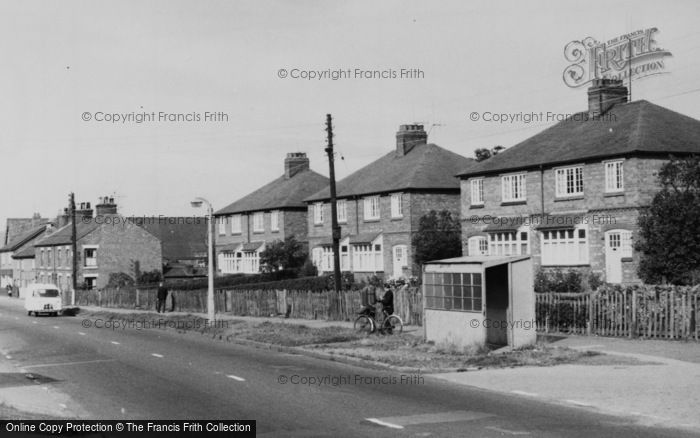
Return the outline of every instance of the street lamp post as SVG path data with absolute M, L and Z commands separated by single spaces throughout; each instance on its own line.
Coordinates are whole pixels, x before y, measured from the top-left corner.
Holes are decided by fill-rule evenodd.
M 213 238 L 213 208 L 210 202 L 203 198 L 197 197 L 190 203 L 194 207 L 200 207 L 203 203 L 207 205 L 208 235 L 208 283 L 207 306 L 207 318 L 211 324 L 215 319 L 214 287 L 214 274 L 213 263 L 214 259 Z

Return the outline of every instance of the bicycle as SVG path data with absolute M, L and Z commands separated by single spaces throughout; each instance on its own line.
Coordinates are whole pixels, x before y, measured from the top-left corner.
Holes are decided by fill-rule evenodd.
M 359 314 L 354 323 L 354 330 L 357 332 L 369 334 L 374 333 L 377 329 L 378 325 L 380 333 L 387 334 L 401 333 L 403 328 L 403 322 L 399 316 L 392 314 L 390 315 L 382 308 L 383 320 L 380 326 L 376 319 L 376 313 L 373 308 L 367 307 L 357 313 Z

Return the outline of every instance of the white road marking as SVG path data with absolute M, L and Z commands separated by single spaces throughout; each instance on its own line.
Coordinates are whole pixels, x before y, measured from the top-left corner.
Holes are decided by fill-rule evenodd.
M 59 407 L 61 407 L 61 409 L 66 409 L 67 407 L 67 405 L 63 403 L 59 403 Z
M 160 358 L 163 358 L 163 355 L 155 353 L 152 353 L 152 356 Z
M 87 334 L 83 332 L 79 332 L 78 331 L 79 335 L 85 336 Z
M 111 343 L 116 345 L 120 345 L 120 343 L 116 341 L 111 341 Z
M 38 322 L 36 321 L 32 321 L 33 324 L 38 324 Z
M 63 366 L 78 365 L 95 363 L 108 362 L 115 361 L 115 359 L 96 359 L 98 360 L 82 361 L 71 362 L 55 363 L 40 364 L 28 365 L 24 365 L 23 368 L 37 368 L 46 367 Z
M 387 417 L 367 419 L 367 420 L 377 424 L 383 423 L 387 427 L 393 427 L 387 425 L 389 424 L 402 427 L 412 425 L 438 423 L 458 422 L 463 421 L 471 421 L 496 416 L 493 414 L 471 411 L 451 411 L 444 412 L 406 416 Z
M 512 393 L 519 395 L 529 396 L 533 397 L 537 397 L 538 395 L 537 393 L 533 393 L 524 391 L 517 390 L 513 390 Z
M 575 400 L 567 399 L 569 400 L 564 400 L 567 402 L 575 405 L 589 407 L 594 406 L 588 403 Z
M 241 381 L 239 382 L 245 381 L 245 379 L 234 375 L 227 375 L 228 378 L 238 381 Z
M 8 360 L 13 358 L 12 357 L 11 355 L 10 355 L 6 355 L 6 357 Z
M 59 326 L 53 326 L 54 329 L 59 329 Z
M 390 423 L 374 418 L 368 418 L 365 420 L 385 427 L 397 429 L 403 429 L 404 427 L 403 426 Z
M 505 434 L 514 435 L 530 435 L 530 433 L 525 431 L 515 431 L 501 428 L 497 427 L 488 426 L 484 428 L 487 429 L 492 430 L 494 431 Z

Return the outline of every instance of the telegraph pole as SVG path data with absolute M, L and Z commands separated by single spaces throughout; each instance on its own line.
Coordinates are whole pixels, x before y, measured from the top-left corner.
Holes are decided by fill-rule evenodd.
M 327 144 L 325 151 L 328 155 L 329 165 L 331 208 L 332 242 L 334 269 L 334 285 L 337 298 L 340 296 L 341 284 L 340 257 L 339 251 L 340 229 L 337 219 L 336 185 L 334 167 L 334 159 L 332 123 L 332 118 L 331 114 L 327 114 L 326 118 Z
M 77 246 L 77 234 L 75 201 L 73 192 L 71 192 L 69 196 L 69 206 L 71 218 L 71 229 L 72 261 L 72 283 L 71 306 L 75 306 L 75 295 L 77 287 L 77 265 L 78 261 Z

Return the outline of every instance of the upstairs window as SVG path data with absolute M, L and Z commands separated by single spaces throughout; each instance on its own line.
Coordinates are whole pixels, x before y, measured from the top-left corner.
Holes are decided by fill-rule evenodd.
M 92 247 L 94 248 L 84 248 L 84 266 L 87 267 L 97 267 L 97 248 Z
M 526 201 L 526 195 L 525 174 L 516 174 L 514 175 L 506 175 L 502 177 L 502 198 L 503 202 L 509 202 Z
M 605 167 L 605 191 L 610 193 L 611 192 L 620 192 L 624 190 L 623 169 L 623 161 L 615 161 L 613 162 L 608 162 L 604 163 Z
M 216 220 L 218 221 L 218 231 L 219 235 L 225 235 L 226 233 L 226 226 L 227 218 L 224 216 L 220 217 L 219 216 Z
M 241 216 L 239 215 L 234 215 L 230 217 L 231 223 L 231 230 L 232 234 L 239 234 L 242 232 L 241 225 Z
M 324 220 L 323 211 L 323 203 L 316 203 L 313 207 L 313 211 L 314 223 L 315 225 L 319 225 L 323 224 Z
M 346 223 L 347 221 L 347 205 L 346 200 L 338 200 L 337 203 L 337 219 L 338 223 Z
M 264 213 L 262 212 L 257 212 L 253 214 L 253 232 L 260 233 L 264 232 Z
M 402 193 L 396 193 L 391 195 L 391 218 L 399 218 L 403 217 L 402 204 Z
M 275 210 L 270 213 L 271 223 L 271 231 L 275 232 L 279 231 L 279 211 Z
M 583 195 L 584 191 L 583 180 L 583 171 L 581 166 L 573 167 L 556 169 L 556 197 L 563 197 L 577 195 Z
M 484 205 L 484 200 L 483 185 L 484 179 L 480 178 L 476 179 L 470 181 L 471 189 L 471 205 Z
M 380 196 L 373 196 L 371 197 L 364 198 L 364 220 L 376 220 L 380 219 Z

